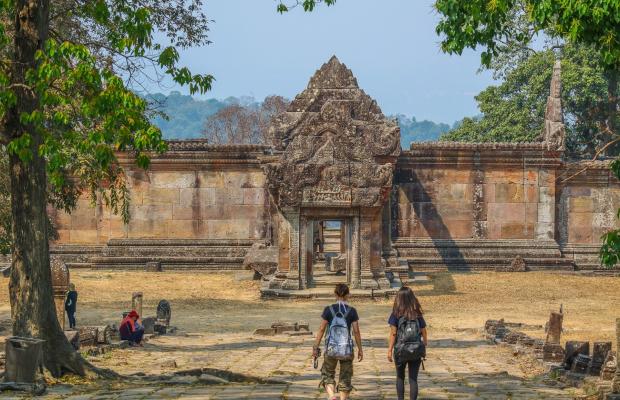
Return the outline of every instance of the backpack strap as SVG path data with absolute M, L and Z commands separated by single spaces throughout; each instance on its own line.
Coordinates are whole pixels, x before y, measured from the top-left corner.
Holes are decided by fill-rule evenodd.
M 333 320 L 336 316 L 337 313 L 334 310 L 333 305 L 328 307 L 330 308 L 329 309 L 332 315 L 332 322 Z

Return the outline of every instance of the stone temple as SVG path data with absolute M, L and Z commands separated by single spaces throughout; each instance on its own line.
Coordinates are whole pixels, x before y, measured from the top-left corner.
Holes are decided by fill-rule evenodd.
M 412 143 L 409 149 L 401 149 L 398 123 L 385 117 L 377 103 L 359 87 L 355 76 L 334 56 L 315 73 L 305 90 L 295 97 L 287 111 L 276 118 L 271 127 L 277 145 L 212 145 L 200 140 L 169 142 L 169 152 L 154 158 L 148 172 L 133 166 L 130 154 L 120 154 L 121 163 L 126 167 L 131 191 L 131 222 L 127 225 L 102 204 L 92 207 L 85 197 L 71 215 L 51 209 L 60 237 L 52 246 L 53 256 L 73 267 L 140 269 L 157 262 L 164 269 L 241 270 L 247 252 L 270 254 L 273 269 L 264 273 L 264 290 L 299 290 L 342 280 L 359 289 L 384 289 L 398 285 L 414 271 L 508 269 L 516 257 L 531 270 L 597 270 L 601 234 L 619 225 L 614 215 L 620 204 L 620 183 L 611 175 L 608 162 L 568 162 L 564 156 L 564 131 L 560 100 L 559 64 L 555 67 L 541 140 L 533 143 L 470 143 L 438 142 Z

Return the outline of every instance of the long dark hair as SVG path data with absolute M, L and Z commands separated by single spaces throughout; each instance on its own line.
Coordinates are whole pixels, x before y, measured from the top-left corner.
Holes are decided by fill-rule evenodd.
M 405 286 L 400 288 L 395 297 L 393 309 L 393 314 L 398 318 L 404 317 L 410 320 L 412 320 L 422 316 L 423 312 L 420 304 L 417 298 L 414 294 L 410 287 Z

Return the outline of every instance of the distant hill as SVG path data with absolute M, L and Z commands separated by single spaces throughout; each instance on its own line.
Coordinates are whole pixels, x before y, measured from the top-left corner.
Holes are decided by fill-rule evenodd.
M 222 100 L 214 99 L 200 100 L 188 95 L 184 95 L 176 91 L 172 91 L 169 95 L 158 93 L 150 95 L 146 97 L 157 111 L 164 112 L 168 117 L 168 121 L 160 115 L 152 116 L 152 122 L 161 129 L 166 139 L 183 139 L 200 138 L 206 119 L 230 104 L 239 104 L 245 106 L 255 106 L 261 104 L 251 97 L 230 97 Z M 450 130 L 450 125 L 426 120 L 417 121 L 415 117 L 408 117 L 404 115 L 396 115 L 401 128 L 401 144 L 404 149 L 409 148 L 409 142 L 432 141 L 437 140 L 440 135 Z

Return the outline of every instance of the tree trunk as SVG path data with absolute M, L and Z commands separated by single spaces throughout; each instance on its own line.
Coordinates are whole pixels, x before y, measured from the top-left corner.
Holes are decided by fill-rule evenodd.
M 67 371 L 84 375 L 84 361 L 68 342 L 56 317 L 52 291 L 49 253 L 46 185 L 46 162 L 37 152 L 43 138 L 34 128 L 21 122 L 19 116 L 37 109 L 39 105 L 37 95 L 25 87 L 16 85 L 17 104 L 8 111 L 4 128 L 14 139 L 27 134 L 31 137 L 30 149 L 32 156 L 31 160 L 24 161 L 14 154 L 10 155 L 13 252 L 12 266 L 9 286 L 13 331 L 15 336 L 34 337 L 45 340 L 44 349 L 44 365 L 55 377 Z M 35 54 L 47 39 L 49 0 L 15 0 L 15 22 L 14 63 L 11 79 L 12 84 L 24 85 L 26 71 L 35 67 Z
M 611 133 L 609 141 L 616 139 L 616 135 L 620 135 L 620 131 L 618 128 L 618 103 L 620 98 L 619 91 L 620 69 L 615 68 L 606 72 L 608 88 L 607 117 L 607 127 Z M 617 143 L 607 148 L 605 153 L 609 156 L 617 156 L 620 152 L 620 143 Z

